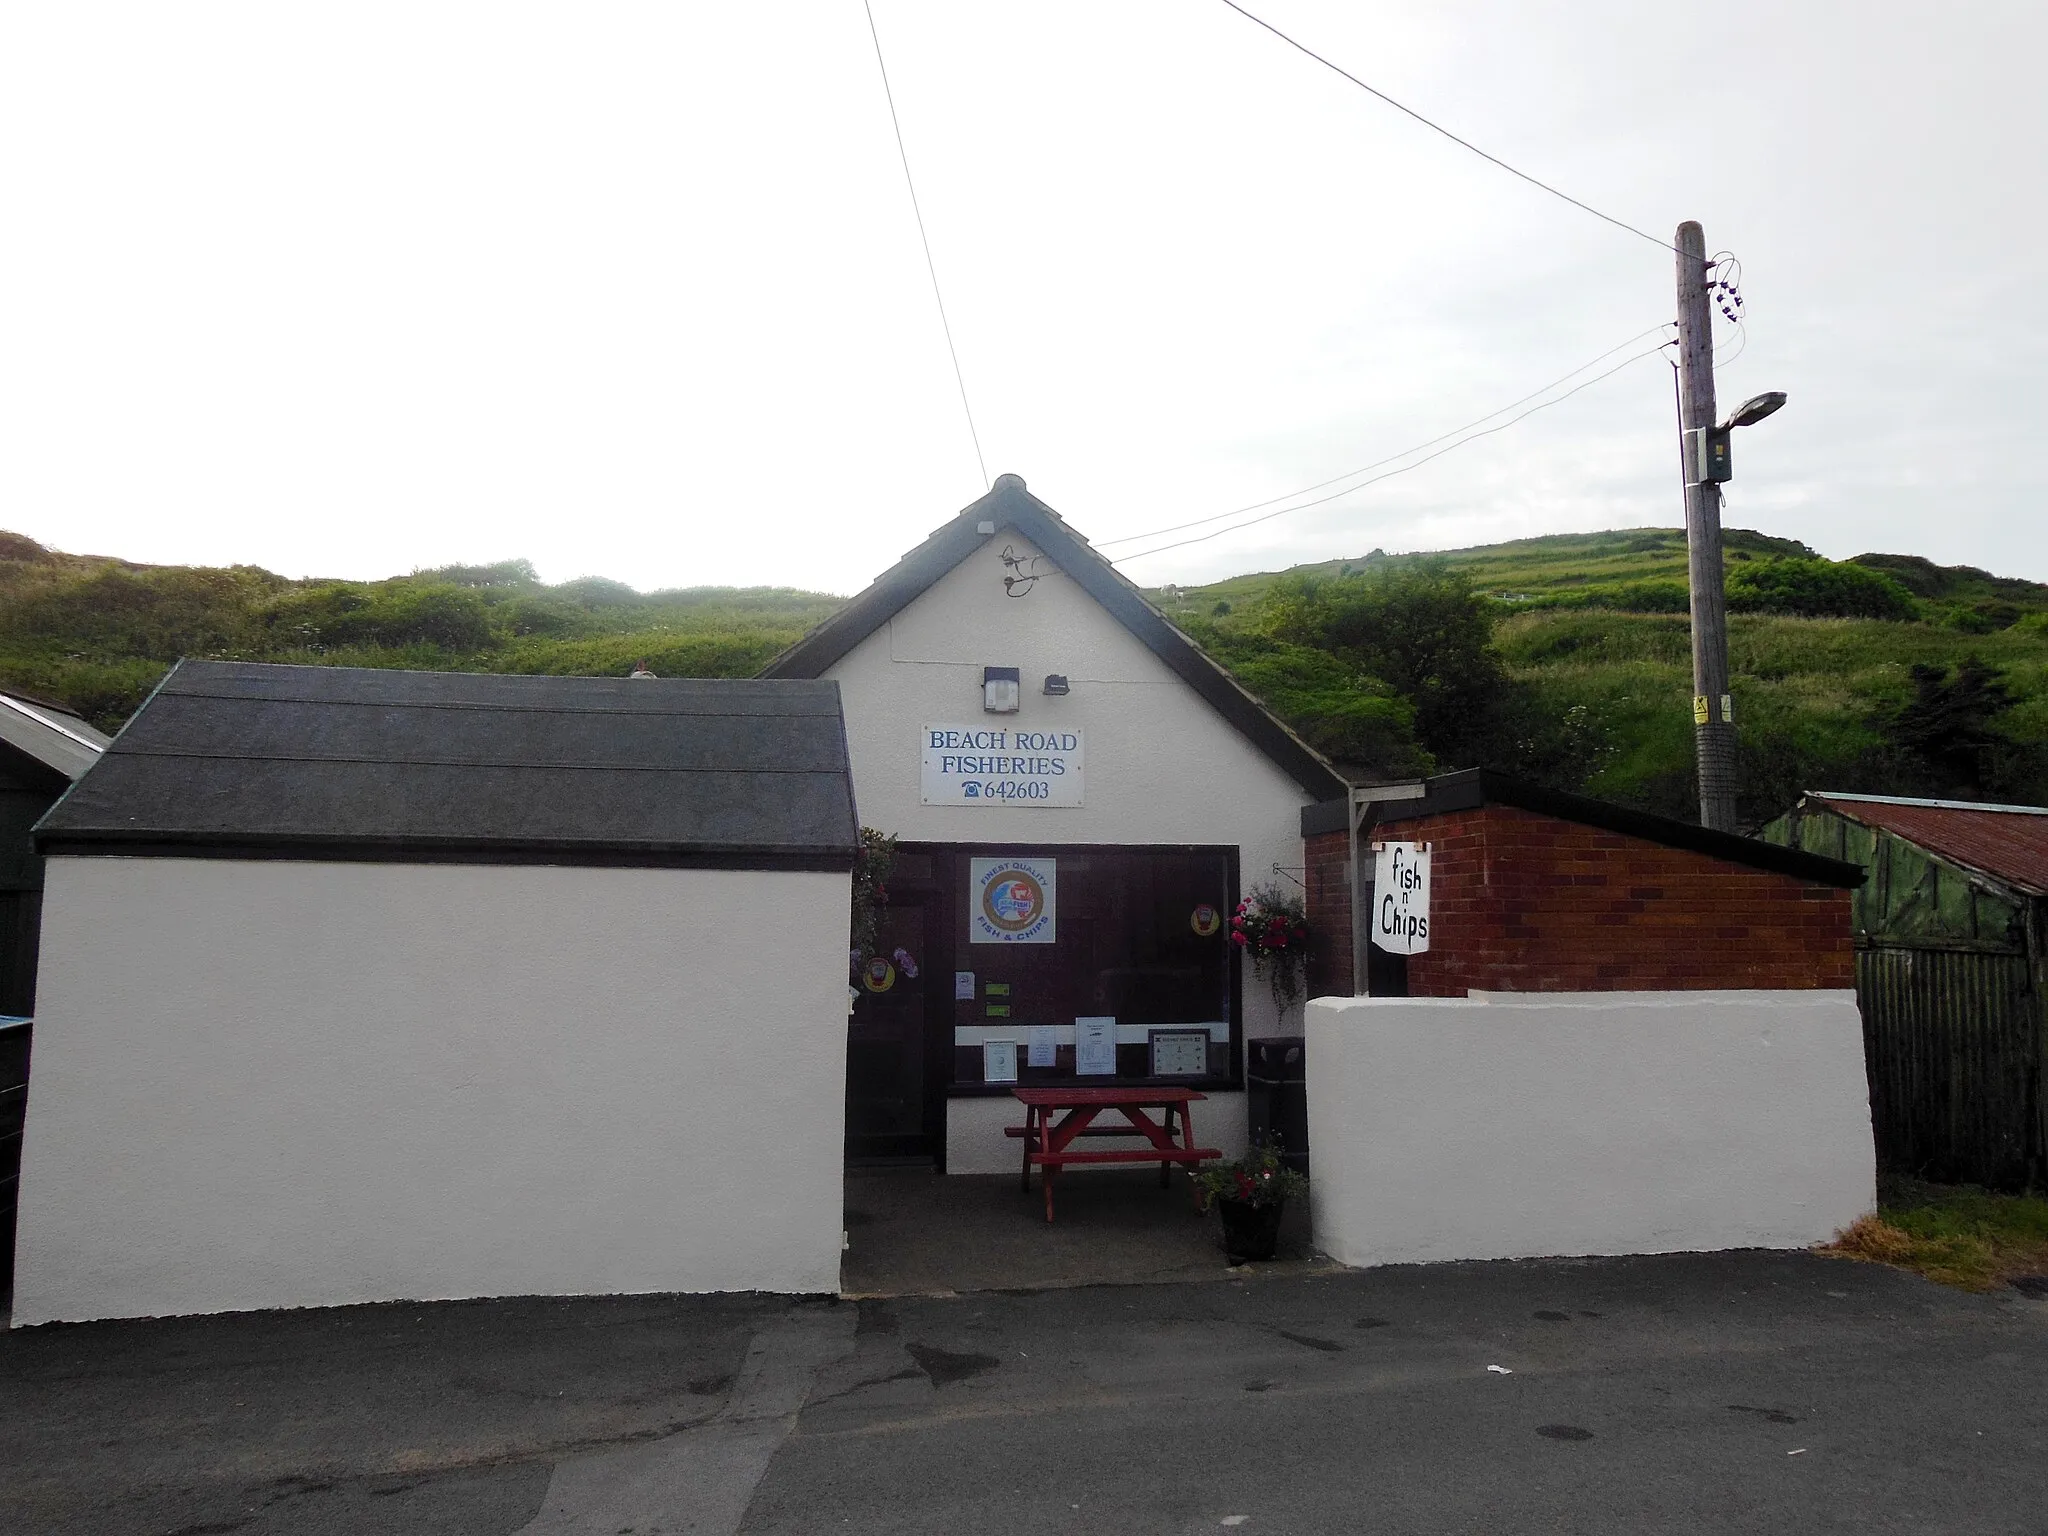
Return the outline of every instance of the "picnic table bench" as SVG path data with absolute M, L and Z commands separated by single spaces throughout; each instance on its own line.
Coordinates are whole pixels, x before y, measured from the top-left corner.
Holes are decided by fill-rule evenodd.
M 1071 1164 L 1159 1163 L 1162 1188 L 1166 1185 L 1173 1164 L 1192 1165 L 1222 1157 L 1221 1150 L 1194 1145 L 1189 1105 L 1207 1096 L 1192 1089 L 1164 1087 L 1018 1087 L 1012 1093 L 1026 1107 L 1026 1124 L 1006 1128 L 1006 1134 L 1024 1142 L 1020 1187 L 1028 1194 L 1032 1166 L 1040 1167 L 1047 1223 L 1054 1221 L 1053 1186 L 1058 1168 Z M 1087 1150 L 1072 1145 L 1081 1138 L 1142 1136 L 1150 1145 L 1142 1148 Z M 1117 1111 L 1128 1124 L 1095 1124 L 1096 1117 L 1106 1111 Z M 1147 1109 L 1163 1110 L 1162 1119 L 1153 1119 Z M 1181 1139 L 1175 1141 L 1176 1118 Z

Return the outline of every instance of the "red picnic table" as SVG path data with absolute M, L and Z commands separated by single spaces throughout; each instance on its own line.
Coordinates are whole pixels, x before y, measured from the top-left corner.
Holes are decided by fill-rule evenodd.
M 1007 1128 L 1006 1134 L 1024 1140 L 1021 1188 L 1028 1193 L 1032 1165 L 1041 1166 L 1047 1222 L 1053 1222 L 1053 1185 L 1056 1171 L 1066 1164 L 1159 1162 L 1162 1188 L 1166 1185 L 1173 1163 L 1192 1165 L 1222 1157 L 1221 1150 L 1194 1145 L 1189 1106 L 1207 1095 L 1184 1087 L 1018 1087 L 1012 1093 L 1026 1107 L 1026 1125 Z M 1081 1137 L 1141 1136 L 1151 1144 L 1146 1148 L 1093 1151 L 1071 1149 L 1072 1142 Z M 1107 1110 L 1118 1111 L 1129 1124 L 1094 1125 L 1096 1116 Z M 1145 1110 L 1163 1109 L 1163 1118 L 1155 1121 Z M 1177 1116 L 1181 1140 L 1173 1139 Z M 1055 1123 L 1052 1116 L 1061 1110 L 1067 1112 Z

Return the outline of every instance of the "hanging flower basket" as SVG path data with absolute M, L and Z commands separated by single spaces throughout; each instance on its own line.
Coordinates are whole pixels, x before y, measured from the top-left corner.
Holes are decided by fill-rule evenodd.
M 863 827 L 852 873 L 849 943 L 849 961 L 852 974 L 857 980 L 870 962 L 879 953 L 877 939 L 881 909 L 888 901 L 886 882 L 895 859 L 896 837 Z
M 1231 940 L 1244 950 L 1258 975 L 1267 982 L 1276 1003 L 1283 1012 L 1304 997 L 1310 933 L 1302 897 L 1284 891 L 1276 884 L 1257 885 L 1239 904 L 1231 922 Z

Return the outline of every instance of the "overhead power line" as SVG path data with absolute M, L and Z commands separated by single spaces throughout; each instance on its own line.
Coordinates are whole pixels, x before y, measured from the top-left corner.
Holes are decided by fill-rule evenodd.
M 1328 503 L 1374 484 L 1406 473 L 1470 443 L 1505 430 L 1532 415 L 1556 405 L 1625 369 L 1635 362 L 1662 352 L 1670 343 L 1663 344 L 1637 353 L 1597 375 L 1494 426 L 1462 436 L 1413 462 L 1357 482 L 1331 494 L 1277 509 L 1213 531 L 1115 558 L 1111 563 L 1120 565 L 1156 554 L 1222 537 L 1282 516 Z M 1153 537 L 1176 530 L 1168 529 L 1137 537 Z M 1416 448 L 1394 458 L 1404 458 L 1421 450 Z M 1481 423 L 1492 418 L 1482 416 Z M 1179 525 L 1190 528 L 1199 524 Z
M 990 481 L 961 368 L 911 170 L 870 0 L 863 0 L 908 190 L 963 408 L 984 486 L 988 489 Z
M 1510 174 L 1610 224 L 1675 253 L 1677 248 L 1658 237 L 1622 220 L 1609 215 L 1500 159 L 1369 84 L 1232 0 L 1222 0 L 1223 4 L 1381 101 Z
M 1145 540 L 1229 519 L 1303 496 L 1411 456 L 1450 438 L 1459 436 L 1557 388 L 1631 344 L 1657 332 L 1672 328 L 1672 322 L 1665 322 L 1636 334 L 1526 395 L 1453 430 L 1397 453 L 1306 487 L 1239 508 L 1176 525 L 1094 543 L 1097 550 Z

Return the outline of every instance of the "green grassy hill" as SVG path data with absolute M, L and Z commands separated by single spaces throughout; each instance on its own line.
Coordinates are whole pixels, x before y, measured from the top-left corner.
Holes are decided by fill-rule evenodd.
M 1154 600 L 1319 747 L 1358 773 L 1420 772 L 1487 761 L 1578 790 L 1687 816 L 1693 807 L 1685 540 L 1678 529 L 1542 537 L 1432 555 L 1384 554 L 1153 592 Z M 67 704 L 115 730 L 179 656 L 456 670 L 621 675 L 642 658 L 663 675 L 748 676 L 845 599 L 786 588 L 696 588 L 644 593 L 599 577 L 546 586 L 525 562 L 420 571 L 383 581 L 290 580 L 257 568 L 155 567 L 49 550 L 15 534 L 0 534 L 0 683 Z M 1761 823 L 1808 786 L 2048 801 L 2048 586 L 1896 554 L 1827 562 L 1794 541 L 1730 529 L 1726 564 L 1746 817 Z
M 1389 555 L 1379 549 L 1361 557 L 1235 577 L 1199 587 L 1163 587 L 1151 593 L 1156 602 L 1177 614 L 1210 614 L 1223 602 L 1231 609 L 1260 602 L 1278 582 L 1300 577 L 1335 578 L 1380 568 L 1399 569 L 1437 562 L 1466 578 L 1476 590 L 1515 608 L 1589 607 L 1684 612 L 1688 549 L 1682 528 L 1641 528 L 1588 534 L 1550 535 L 1486 546 L 1422 554 Z M 1840 563 L 1888 580 L 1919 605 L 1912 616 L 1978 633 L 2008 626 L 2028 613 L 2048 611 L 2048 585 L 1994 575 L 1971 567 L 1941 567 L 1921 557 L 1872 553 Z M 1805 544 L 1744 529 L 1726 529 L 1723 538 L 1730 576 L 1784 559 L 1815 561 L 1815 553 Z
M 1743 753 L 1744 811 L 1760 822 L 1806 787 L 2048 800 L 2048 585 L 1903 555 L 1869 554 L 1831 563 L 1798 542 L 1733 528 L 1725 536 L 1734 699 Z M 1686 544 L 1682 529 L 1643 529 L 1534 538 L 1431 555 L 1371 555 L 1151 594 L 1158 603 L 1305 729 L 1332 707 L 1326 691 L 1261 676 L 1258 636 L 1272 632 L 1276 606 L 1304 586 L 1340 590 L 1437 571 L 1470 588 L 1491 614 L 1491 640 L 1521 698 L 1526 735 L 1553 734 L 1547 750 L 1497 750 L 1486 755 L 1582 791 L 1688 817 L 1694 811 Z M 1949 688 L 1973 660 L 2013 701 L 1998 710 L 1978 768 L 1898 752 L 1898 715 L 1914 706 L 1931 668 L 1944 671 Z
M 0 683 L 68 704 L 105 729 L 116 729 L 179 656 L 295 663 L 551 674 L 622 675 L 641 659 L 662 675 L 747 676 L 845 601 L 839 597 L 784 588 L 691 588 L 644 593 L 598 577 L 545 586 L 525 561 L 426 570 L 380 582 L 287 579 L 257 568 L 155 567 L 51 551 L 17 535 L 0 533 Z

